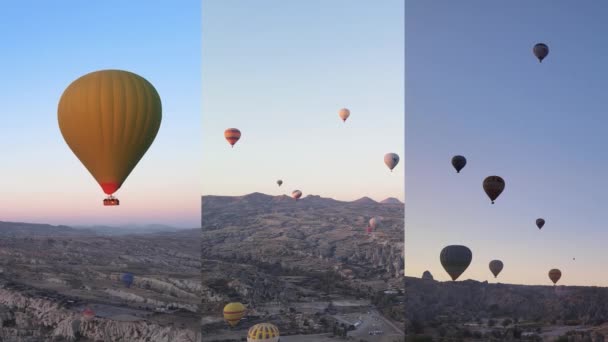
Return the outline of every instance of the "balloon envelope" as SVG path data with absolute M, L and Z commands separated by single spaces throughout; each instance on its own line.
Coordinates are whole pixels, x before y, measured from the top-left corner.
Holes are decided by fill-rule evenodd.
M 302 192 L 299 190 L 294 190 L 292 193 L 292 197 L 297 200 L 302 196 Z
M 283 181 L 282 180 L 278 180 L 277 183 L 279 187 L 283 184 Z
M 460 155 L 457 155 L 453 157 L 451 162 L 453 166 L 456 170 L 458 174 L 465 166 L 467 162 L 465 157 Z
M 497 176 L 488 176 L 483 182 L 483 188 L 488 197 L 491 199 L 492 205 L 494 202 L 503 191 L 505 187 L 505 181 L 501 177 Z
M 339 117 L 345 122 L 350 115 L 350 111 L 348 109 L 344 108 L 343 108 L 339 110 Z
M 369 221 L 369 226 L 374 230 L 375 230 L 380 222 L 380 219 L 377 217 L 372 217 Z
M 244 315 L 245 313 L 245 308 L 243 304 L 239 302 L 232 302 L 227 304 L 224 308 L 223 313 L 225 321 L 232 327 L 236 326 Z
M 268 323 L 261 323 L 253 326 L 248 330 L 247 338 L 247 342 L 279 342 L 280 336 L 279 329 L 275 325 Z
M 542 60 L 548 55 L 549 51 L 549 49 L 547 45 L 543 43 L 537 43 L 533 48 L 533 52 L 537 59 L 542 63 Z
M 83 317 L 87 320 L 89 320 L 95 317 L 95 313 L 92 309 L 88 308 L 86 308 L 83 312 Z
M 58 105 L 58 122 L 61 133 L 68 146 L 96 180 L 106 194 L 111 195 L 118 190 L 152 144 L 160 127 L 162 115 L 162 109 L 160 97 L 152 84 L 140 76 L 127 71 L 117 70 L 103 70 L 87 74 L 74 81 L 63 92 Z
M 125 285 L 125 286 L 129 288 L 133 282 L 134 278 L 134 275 L 131 273 L 125 273 L 121 275 L 121 280 Z
M 502 261 L 498 260 L 493 260 L 489 263 L 489 267 L 492 273 L 495 277 L 496 278 L 498 274 L 502 271 L 503 267 L 503 265 Z
M 554 285 L 558 282 L 561 277 L 561 271 L 558 269 L 551 269 L 548 274 L 550 279 L 554 284 Z
M 536 224 L 539 229 L 541 229 L 544 225 L 545 224 L 545 220 L 541 218 L 540 218 L 536 220 Z
M 384 157 L 384 163 L 388 166 L 391 171 L 395 168 L 399 161 L 399 157 L 397 154 L 393 153 L 386 153 Z
M 467 269 L 471 262 L 472 258 L 472 252 L 468 247 L 460 245 L 451 245 L 446 247 L 441 251 L 440 258 L 441 264 L 452 279 L 454 281 Z
M 240 138 L 241 137 L 241 133 L 239 129 L 233 128 L 229 128 L 225 130 L 224 135 L 225 138 L 230 144 L 233 147 Z

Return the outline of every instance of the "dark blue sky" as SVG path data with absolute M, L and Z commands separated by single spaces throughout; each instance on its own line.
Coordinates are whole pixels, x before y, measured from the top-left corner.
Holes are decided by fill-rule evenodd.
M 547 273 L 553 267 L 561 268 L 563 275 L 559 284 L 589 284 L 608 285 L 608 273 L 593 271 L 604 268 L 608 255 L 605 251 L 608 201 L 603 195 L 607 186 L 602 180 L 608 169 L 608 137 L 605 133 L 608 123 L 608 98 L 606 58 L 608 54 L 608 3 L 600 1 L 577 2 L 571 1 L 445 1 L 407 1 L 405 10 L 406 136 L 405 158 L 406 186 L 406 275 L 419 276 L 428 268 L 438 279 L 448 279 L 439 262 L 440 249 L 449 244 L 465 244 L 473 250 L 473 262 L 461 279 L 489 279 L 488 263 L 495 258 L 503 260 L 505 267 L 498 280 L 504 282 L 550 284 Z M 482 189 L 482 179 L 495 173 L 506 180 L 506 190 L 492 207 Z M 531 52 L 536 42 L 546 42 L 551 50 L 541 65 Z M 466 155 L 469 163 L 458 176 L 449 163 L 454 154 Z M 548 222 L 540 232 L 534 224 L 537 217 L 544 217 Z

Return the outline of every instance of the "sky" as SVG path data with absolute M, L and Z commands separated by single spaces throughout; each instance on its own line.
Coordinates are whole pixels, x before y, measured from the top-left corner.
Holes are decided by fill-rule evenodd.
M 296 1 L 266 0 L 254 1 L 216 0 L 203 2 L 203 162 L 202 195 L 236 196 L 257 192 L 275 195 L 288 194 L 297 189 L 303 191 L 303 198 L 311 194 L 343 200 L 353 200 L 365 196 L 379 201 L 389 197 L 404 199 L 403 159 L 391 174 L 383 162 L 384 154 L 391 152 L 403 155 L 404 143 L 404 19 L 403 2 L 398 0 L 375 2 L 340 0 L 318 0 Z M 240 129 L 243 136 L 232 149 L 224 138 L 224 129 L 233 127 Z M 350 109 L 351 115 L 345 124 L 338 118 L 338 111 L 344 107 Z M 279 178 L 285 183 L 279 188 L 276 183 Z
M 449 280 L 439 261 L 440 250 L 446 245 L 461 244 L 468 246 L 473 252 L 473 262 L 459 280 L 473 279 L 492 282 L 552 285 L 548 277 L 550 268 L 559 268 L 563 273 L 558 285 L 589 285 L 608 286 L 608 273 L 603 271 L 608 260 L 605 250 L 608 234 L 606 228 L 608 203 L 602 178 L 608 170 L 605 147 L 608 142 L 604 129 L 608 126 L 606 89 L 608 44 L 602 42 L 608 30 L 608 4 L 599 1 L 580 3 L 569 1 L 506 2 L 502 3 L 473 0 L 456 2 L 444 0 L 431 2 L 407 1 L 405 11 L 405 38 L 406 202 L 405 254 L 406 275 L 420 277 L 424 270 L 429 270 L 437 280 Z M 488 175 L 499 175 L 505 179 L 506 189 L 493 206 L 482 190 L 482 181 Z M 532 47 L 539 42 L 545 42 L 551 51 L 542 64 L 532 55 Z M 459 175 L 450 164 L 452 155 L 463 154 L 469 161 Z M 497 280 L 491 276 L 488 265 L 493 258 L 503 260 L 504 268 Z M 540 231 L 534 221 L 540 217 L 545 218 L 546 224 Z
M 118 0 L 96 1 L 67 0 L 59 3 L 29 0 L 4 5 L 0 14 L 0 40 L 3 44 L 0 60 L 0 98 L 2 103 L 1 116 L 0 152 L 3 162 L 0 171 L 0 220 L 73 225 L 106 224 L 166 224 L 178 227 L 195 228 L 200 226 L 201 138 L 202 81 L 201 72 L 201 0 L 181 1 L 179 6 L 167 1 L 122 1 Z M 102 207 L 102 201 L 105 196 L 100 187 L 68 147 L 58 128 L 57 107 L 60 96 L 68 85 L 80 76 L 100 69 L 121 69 L 135 72 L 152 83 L 161 97 L 163 112 L 161 127 L 153 144 L 116 194 L 121 201 L 119 207 Z

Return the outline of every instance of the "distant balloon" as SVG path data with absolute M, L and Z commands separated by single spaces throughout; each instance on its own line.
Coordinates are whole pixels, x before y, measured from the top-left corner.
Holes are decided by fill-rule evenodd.
M 453 157 L 451 162 L 453 166 L 456 170 L 458 174 L 465 166 L 467 162 L 466 158 L 465 157 L 460 155 L 457 155 Z
M 548 274 L 549 276 L 549 277 L 554 284 L 554 285 L 558 282 L 561 277 L 561 271 L 558 269 L 551 269 Z
M 472 258 L 472 253 L 470 249 L 465 246 L 459 245 L 451 245 L 446 247 L 441 251 L 440 258 L 441 264 L 452 279 L 454 281 L 467 269 L 471 262 Z
M 542 63 L 542 60 L 548 55 L 549 51 L 549 49 L 547 45 L 543 43 L 537 43 L 533 48 L 533 52 L 537 59 Z
M 280 340 L 280 336 L 279 329 L 275 325 L 268 323 L 262 323 L 252 326 L 248 331 L 247 338 L 247 342 L 277 342 Z
M 112 196 L 122 185 L 152 144 L 160 128 L 162 116 L 162 107 L 159 95 L 151 83 L 139 75 L 124 70 L 101 70 L 84 75 L 71 83 L 62 94 L 58 106 L 58 122 L 61 133 L 67 145 L 100 185 L 105 194 L 110 195 L 102 202 L 107 206 L 119 205 L 119 200 Z
M 380 222 L 380 219 L 377 217 L 372 217 L 369 221 L 369 226 L 374 230 L 375 230 Z
M 296 190 L 292 192 L 292 196 L 296 201 L 302 196 L 302 192 L 300 190 Z
M 493 260 L 489 263 L 489 267 L 492 273 L 495 277 L 496 278 L 498 274 L 502 271 L 503 267 L 503 265 L 502 261 L 498 260 Z
M 393 153 L 386 153 L 384 157 L 384 163 L 388 166 L 391 171 L 395 168 L 399 161 L 399 157 L 397 154 Z
M 85 320 L 89 320 L 95 317 L 95 313 L 92 309 L 88 308 L 85 308 L 85 309 L 82 313 Z
M 283 184 L 283 181 L 282 180 L 278 180 L 277 183 L 279 187 Z
M 224 308 L 223 313 L 225 321 L 232 327 L 236 326 L 245 314 L 245 308 L 243 304 L 239 302 L 232 302 L 227 304 Z
M 232 147 L 234 147 L 234 146 L 240 138 L 241 137 L 241 133 L 239 129 L 233 128 L 229 128 L 225 130 L 224 135 L 225 139 L 229 142 Z
M 545 220 L 541 218 L 539 218 L 536 220 L 536 224 L 539 229 L 540 229 L 544 226 L 545 222 Z
M 339 110 L 339 117 L 345 122 L 350 115 L 350 111 L 348 109 L 344 108 L 343 108 Z
M 121 277 L 121 281 L 124 283 L 127 288 L 130 288 L 131 284 L 132 284 L 134 279 L 134 275 L 131 273 L 123 273 Z
M 483 188 L 488 197 L 491 199 L 492 205 L 496 199 L 503 191 L 505 187 L 505 181 L 501 177 L 497 176 L 488 176 L 483 182 Z

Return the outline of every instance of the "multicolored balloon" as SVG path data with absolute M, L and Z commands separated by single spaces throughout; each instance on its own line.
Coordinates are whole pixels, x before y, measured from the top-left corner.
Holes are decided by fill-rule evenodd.
M 241 137 L 241 133 L 239 129 L 235 128 L 229 128 L 225 130 L 224 135 L 225 138 L 233 148 L 234 146 L 238 141 Z

